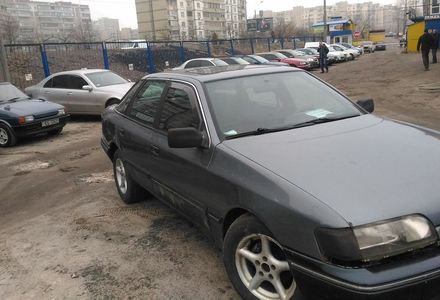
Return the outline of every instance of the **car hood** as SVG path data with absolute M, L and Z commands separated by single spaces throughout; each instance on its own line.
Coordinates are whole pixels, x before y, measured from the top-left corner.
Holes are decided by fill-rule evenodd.
M 9 113 L 10 115 L 21 116 L 33 115 L 34 117 L 39 118 L 57 114 L 59 109 L 63 108 L 63 106 L 47 101 L 30 99 L 28 100 L 20 100 L 16 102 L 2 103 L 0 105 L 0 109 Z
M 113 85 L 101 87 L 97 87 L 97 88 L 99 91 L 113 94 L 117 95 L 121 97 L 125 95 L 128 91 L 134 84 L 133 82 L 128 82 L 128 83 Z
M 414 125 L 387 120 L 370 115 L 364 116 L 287 131 L 223 141 L 224 145 L 257 163 L 312 195 L 336 211 L 348 222 L 354 226 L 416 213 L 423 214 L 432 220 L 435 225 L 440 225 L 440 132 L 425 129 Z

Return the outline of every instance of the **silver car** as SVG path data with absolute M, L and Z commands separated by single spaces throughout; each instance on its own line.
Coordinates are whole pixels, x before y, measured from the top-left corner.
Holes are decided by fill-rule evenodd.
M 133 83 L 108 70 L 96 69 L 84 69 L 64 72 L 53 74 L 34 86 L 29 87 L 25 89 L 26 94 L 35 99 L 41 99 L 57 103 L 63 105 L 70 114 L 79 114 L 100 115 L 106 107 L 119 103 L 123 97 L 133 85 Z

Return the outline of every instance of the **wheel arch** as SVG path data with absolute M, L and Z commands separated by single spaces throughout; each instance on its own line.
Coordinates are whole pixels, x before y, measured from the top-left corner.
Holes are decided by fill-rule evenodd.
M 109 146 L 108 155 L 109 156 L 111 160 L 113 160 L 115 152 L 119 149 L 117 145 L 115 144 L 117 143 L 111 142 Z
M 229 211 L 224 218 L 223 224 L 222 227 L 222 238 L 224 238 L 226 234 L 233 222 L 243 215 L 246 214 L 250 214 L 254 215 L 254 214 L 247 210 L 242 208 L 237 208 L 234 208 Z

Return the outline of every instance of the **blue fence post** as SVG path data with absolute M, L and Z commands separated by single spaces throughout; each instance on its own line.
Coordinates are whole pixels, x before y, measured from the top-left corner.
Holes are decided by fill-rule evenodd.
M 252 54 L 255 54 L 254 43 L 253 45 L 253 40 L 251 37 L 250 41 L 251 51 Z
M 44 72 L 44 76 L 47 77 L 51 75 L 50 72 L 49 62 L 48 60 L 46 51 L 45 46 L 44 44 L 40 44 L 40 48 L 42 63 Z
M 185 50 L 184 48 L 182 40 L 180 43 L 180 61 L 182 65 L 186 60 Z
M 230 46 L 231 56 L 234 56 L 235 55 L 234 44 L 233 46 L 233 41 L 234 40 L 230 39 L 230 44 L 231 48 Z
M 103 59 L 104 64 L 104 68 L 108 70 L 109 70 L 109 65 L 108 50 L 105 42 L 102 42 Z
M 207 47 L 208 57 L 212 57 L 211 49 L 210 45 L 210 41 L 207 41 L 206 43 Z
M 267 40 L 268 48 L 269 53 L 271 50 L 271 38 L 268 38 Z
M 153 59 L 153 55 L 150 42 L 147 42 L 147 69 L 148 73 L 155 73 L 156 71 L 156 70 Z

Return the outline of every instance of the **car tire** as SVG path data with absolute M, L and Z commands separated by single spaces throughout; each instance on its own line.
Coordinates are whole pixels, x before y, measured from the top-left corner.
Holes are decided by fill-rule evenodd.
M 0 147 L 10 147 L 15 145 L 17 141 L 15 134 L 12 129 L 7 126 L 3 124 L 0 124 Z
M 133 180 L 128 172 L 127 173 L 125 162 L 123 159 L 119 150 L 114 153 L 113 160 L 113 169 L 116 186 L 118 192 L 123 202 L 127 204 L 132 204 L 144 200 L 147 195 L 146 191 Z
M 55 136 L 61 134 L 63 130 L 63 128 L 59 128 L 59 129 L 52 130 L 48 132 L 48 135 L 53 136 Z
M 113 105 L 117 105 L 122 101 L 118 99 L 111 99 L 106 102 L 106 106 L 105 106 L 106 108 L 111 106 Z
M 274 238 L 270 231 L 256 218 L 250 214 L 245 214 L 237 219 L 230 227 L 225 236 L 223 247 L 223 257 L 226 270 L 229 277 L 235 288 L 242 298 L 246 300 L 267 299 L 291 299 L 300 300 L 302 297 L 291 272 L 283 251 L 280 245 Z M 284 297 L 279 296 L 284 293 Z

